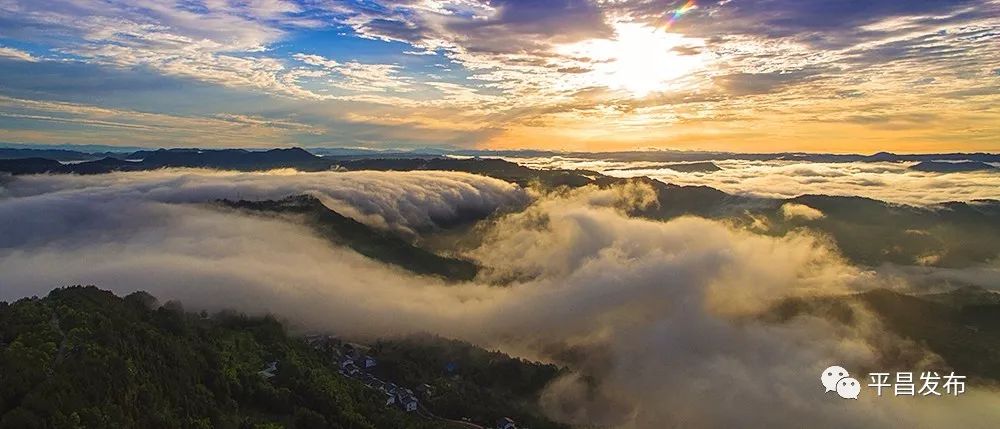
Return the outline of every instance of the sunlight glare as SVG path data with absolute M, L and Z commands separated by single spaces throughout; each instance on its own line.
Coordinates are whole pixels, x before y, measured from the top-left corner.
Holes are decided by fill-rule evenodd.
M 679 46 L 702 45 L 699 40 L 685 37 L 680 34 L 668 32 L 664 30 L 635 23 L 615 23 L 616 35 L 615 39 L 593 39 L 562 46 L 560 53 L 578 58 L 585 58 L 593 70 L 583 76 L 592 84 L 604 86 L 612 89 L 628 91 L 634 97 L 641 98 L 653 92 L 660 92 L 669 89 L 671 82 L 705 67 L 705 59 L 702 54 L 684 55 L 675 51 Z

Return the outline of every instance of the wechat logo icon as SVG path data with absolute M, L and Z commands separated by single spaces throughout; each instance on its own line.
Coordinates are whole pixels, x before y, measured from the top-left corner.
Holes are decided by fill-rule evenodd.
M 841 398 L 857 400 L 861 390 L 861 386 L 859 381 L 851 377 L 847 370 L 840 366 L 831 366 L 821 373 L 820 379 L 826 393 L 833 391 L 837 393 Z

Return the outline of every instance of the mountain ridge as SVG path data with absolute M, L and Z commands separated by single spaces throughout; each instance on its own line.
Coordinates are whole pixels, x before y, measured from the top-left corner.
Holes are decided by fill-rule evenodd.
M 379 231 L 341 214 L 325 206 L 318 198 L 308 195 L 295 195 L 279 200 L 247 201 L 218 200 L 217 205 L 253 213 L 293 214 L 304 217 L 305 223 L 325 238 L 333 242 L 350 248 L 367 257 L 397 266 L 415 273 L 440 277 L 452 281 L 464 281 L 473 280 L 480 269 L 475 263 L 461 259 L 441 256 L 412 244 L 390 233 Z

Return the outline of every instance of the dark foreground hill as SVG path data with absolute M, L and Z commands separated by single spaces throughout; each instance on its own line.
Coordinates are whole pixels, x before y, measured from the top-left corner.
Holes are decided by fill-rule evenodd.
M 289 334 L 273 317 L 251 317 L 229 312 L 212 315 L 186 313 L 177 301 L 160 306 L 151 295 L 140 291 L 121 298 L 93 287 L 75 287 L 54 290 L 44 298 L 25 298 L 12 303 L 0 302 L 0 428 L 356 428 L 384 428 L 389 429 L 462 427 L 387 405 L 384 394 L 340 373 L 335 357 Z M 435 392 L 425 408 L 443 415 L 473 416 L 482 419 L 509 415 L 537 429 L 562 427 L 539 416 L 533 404 L 539 390 L 560 372 L 555 368 L 438 339 L 379 342 L 388 374 L 403 374 L 400 384 L 418 381 L 434 383 Z M 439 360 L 451 363 L 449 378 L 434 379 L 440 369 L 423 367 Z M 269 378 L 259 372 L 275 361 L 274 376 Z

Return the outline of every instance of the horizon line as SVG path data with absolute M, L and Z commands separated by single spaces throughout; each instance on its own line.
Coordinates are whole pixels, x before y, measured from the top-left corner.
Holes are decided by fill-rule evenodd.
M 411 147 L 379 148 L 352 146 L 322 146 L 282 145 L 266 147 L 254 146 L 234 147 L 158 146 L 138 146 L 94 144 L 60 143 L 51 144 L 45 143 L 23 143 L 1 142 L 0 149 L 66 150 L 92 154 L 102 152 L 125 152 L 167 150 L 231 150 L 264 151 L 279 149 L 301 149 L 311 153 L 315 150 L 348 150 L 390 154 L 397 153 L 408 153 L 430 155 L 435 154 L 419 151 L 436 151 L 456 154 L 478 152 L 508 153 L 527 152 L 537 152 L 555 154 L 586 154 L 659 153 L 723 154 L 744 155 L 809 155 L 862 156 L 871 157 L 881 155 L 987 155 L 1000 156 L 1000 152 L 975 151 L 969 152 L 954 151 L 948 152 L 911 152 L 877 151 L 872 153 L 815 151 L 801 151 L 749 152 L 695 149 L 644 148 L 613 150 L 565 150 L 530 148 L 506 149 L 438 147 L 433 146 Z

